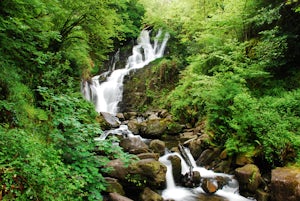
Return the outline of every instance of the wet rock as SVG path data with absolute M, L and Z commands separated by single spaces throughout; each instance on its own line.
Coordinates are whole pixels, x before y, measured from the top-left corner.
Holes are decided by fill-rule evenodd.
M 117 117 L 116 117 L 113 115 L 109 113 L 103 112 L 99 113 L 103 116 L 107 123 L 111 125 L 112 128 L 116 128 L 120 126 L 120 122 Z
M 117 193 L 121 195 L 125 195 L 125 193 L 122 186 L 118 181 L 117 179 L 108 177 L 105 177 L 105 179 L 108 185 L 105 191 L 109 193 Z
M 195 187 L 199 185 L 201 181 L 201 177 L 199 172 L 197 171 L 191 171 L 193 172 L 189 172 L 184 175 L 183 176 L 181 181 L 183 186 L 191 188 Z
M 147 182 L 147 186 L 157 188 L 157 189 L 161 188 L 165 186 L 166 178 L 166 173 L 167 169 L 165 165 L 160 162 L 153 159 L 144 159 L 131 164 L 128 168 L 129 174 L 134 175 L 139 175 L 142 181 L 142 184 L 145 180 Z
M 239 168 L 236 168 L 235 171 L 235 175 L 240 185 L 239 187 L 241 191 L 249 192 L 253 192 L 254 193 L 256 191 L 262 180 L 262 179 L 259 168 L 255 165 L 253 164 L 248 164 L 244 166 Z
M 203 151 L 198 159 L 197 158 L 196 164 L 199 166 L 205 166 L 209 165 L 212 161 L 214 161 L 219 158 L 218 157 L 220 152 L 221 151 L 217 148 L 213 148 L 215 149 L 207 149 Z
M 119 144 L 120 144 L 121 148 L 122 146 L 125 152 L 126 151 L 130 153 L 135 154 L 145 153 L 149 152 L 148 149 L 149 151 L 148 145 L 145 144 L 141 139 L 142 138 L 137 137 L 134 137 L 130 138 L 126 138 L 121 140 Z
M 157 153 L 142 153 L 140 154 L 139 154 L 136 156 L 140 159 L 153 159 L 158 161 L 159 159 L 159 154 Z
M 153 140 L 151 141 L 149 146 L 151 150 L 153 150 L 156 154 L 157 152 L 160 156 L 164 155 L 165 151 L 165 142 L 164 142 L 160 140 L 156 139 L 157 140 Z
M 231 179 L 231 178 L 219 176 L 218 176 L 214 178 L 218 185 L 218 189 L 224 188 L 222 187 L 226 185 L 227 185 Z
M 272 169 L 271 184 L 272 200 L 277 201 L 299 201 L 300 199 L 300 168 L 296 167 L 279 167 L 273 170 Z
M 215 193 L 218 189 L 218 185 L 217 182 L 207 178 L 204 178 L 201 185 L 202 188 L 206 193 L 211 194 Z
M 172 165 L 172 170 L 173 176 L 175 183 L 180 183 L 181 181 L 181 174 L 182 170 L 181 161 L 180 157 L 176 155 L 172 155 L 168 157 L 168 160 L 170 160 Z
M 140 124 L 137 119 L 132 119 L 128 121 L 127 125 L 129 130 L 134 134 L 139 134 Z
M 141 194 L 140 197 L 142 201 L 163 201 L 163 198 L 157 193 L 151 190 L 150 188 L 146 187 Z
M 121 195 L 117 193 L 109 193 L 110 201 L 135 201 L 131 199 Z
M 116 179 L 124 180 L 126 176 L 128 173 L 127 169 L 124 164 L 120 159 L 117 159 L 110 161 L 107 165 L 106 167 L 113 169 L 111 171 L 107 173 L 109 177 L 118 178 Z

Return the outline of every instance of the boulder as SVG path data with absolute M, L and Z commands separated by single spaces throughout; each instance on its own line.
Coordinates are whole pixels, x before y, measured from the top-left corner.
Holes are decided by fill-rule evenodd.
M 146 182 L 148 187 L 153 187 L 157 189 L 162 188 L 165 186 L 166 180 L 166 175 L 167 167 L 163 164 L 160 162 L 153 159 L 145 159 L 138 161 L 130 165 L 129 164 L 128 170 L 130 175 L 134 175 L 143 181 L 140 182 L 142 183 Z
M 164 142 L 160 140 L 156 139 L 157 140 L 152 140 L 149 145 L 150 149 L 154 151 L 154 152 L 159 154 L 161 156 L 165 154 L 165 150 L 166 146 L 165 147 L 165 142 Z
M 189 148 L 194 158 L 199 158 L 201 154 L 205 149 L 206 147 L 207 149 L 208 144 L 207 142 L 211 139 L 209 135 L 207 134 L 203 134 L 196 139 L 189 142 Z M 196 135 L 194 136 L 199 136 L 197 135 Z M 195 135 L 195 130 L 194 133 Z
M 235 175 L 239 183 L 239 187 L 241 191 L 255 193 L 255 192 L 258 188 L 262 180 L 262 179 L 259 168 L 256 165 L 252 164 L 248 164 L 244 166 L 239 168 L 236 168 L 235 171 Z
M 111 114 L 106 112 L 102 112 L 100 113 L 106 121 L 107 123 L 111 125 L 111 127 L 116 128 L 120 126 L 120 120 L 119 122 L 118 118 Z
M 182 170 L 181 161 L 180 157 L 176 155 L 172 155 L 168 157 L 168 160 L 170 160 L 172 165 L 172 170 L 173 176 L 175 183 L 180 183 L 181 181 L 181 174 Z
M 272 199 L 275 201 L 299 201 L 300 199 L 300 168 L 298 167 L 279 167 L 277 168 L 272 170 L 271 181 L 271 185 Z
M 199 185 L 201 181 L 201 177 L 199 172 L 197 171 L 190 171 L 192 172 L 187 172 L 186 174 L 182 176 L 181 182 L 183 186 L 191 188 L 198 186 L 199 186 Z
M 109 177 L 105 177 L 105 179 L 107 183 L 107 187 L 105 191 L 109 193 L 117 193 L 121 195 L 125 195 L 125 193 L 122 186 L 118 181 L 117 179 Z
M 143 191 L 140 196 L 140 199 L 143 201 L 163 201 L 163 198 L 157 193 L 151 190 L 150 188 L 146 187 Z
M 124 180 L 126 176 L 128 173 L 127 169 L 124 164 L 120 159 L 117 159 L 110 161 L 107 165 L 106 167 L 108 168 L 112 168 L 110 169 L 112 170 L 107 173 L 109 177 L 118 178 L 116 179 Z
M 135 201 L 133 200 L 128 198 L 117 193 L 109 193 L 109 195 L 110 201 Z
M 129 130 L 134 134 L 139 134 L 140 124 L 140 122 L 136 119 L 132 119 L 128 121 L 127 125 Z
M 147 145 L 140 139 L 142 138 L 136 137 L 129 137 L 131 138 L 126 138 L 121 140 L 119 144 L 124 150 L 125 151 L 134 154 L 147 153 L 149 149 Z
M 218 186 L 217 182 L 214 181 L 208 178 L 204 178 L 202 182 L 201 186 L 204 191 L 209 194 L 213 194 L 218 190 Z
M 213 148 L 215 149 L 207 149 L 202 152 L 200 156 L 196 161 L 196 164 L 200 166 L 205 166 L 210 165 L 211 162 L 216 161 L 216 158 L 217 160 L 220 152 L 221 151 L 217 148 Z
M 143 121 L 140 125 L 140 129 L 141 135 L 146 137 L 147 138 L 152 138 L 150 139 L 157 138 L 155 139 L 161 138 L 161 136 L 165 131 L 167 127 L 167 123 L 164 120 L 160 119 L 148 119 L 150 120 Z

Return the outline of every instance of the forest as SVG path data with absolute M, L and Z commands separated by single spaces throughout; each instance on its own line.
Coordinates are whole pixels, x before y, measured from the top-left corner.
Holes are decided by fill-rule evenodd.
M 169 110 L 177 122 L 194 125 L 204 121 L 206 132 L 212 136 L 211 144 L 225 149 L 229 155 L 245 154 L 250 158 L 255 158 L 269 170 L 273 168 L 291 165 L 299 167 L 300 163 L 300 8 L 298 0 L 210 0 L 71 0 L 0 0 L 0 183 L 0 200 L 103 200 L 102 193 L 107 186 L 103 176 L 109 169 L 104 167 L 111 159 L 120 158 L 126 163 L 136 159 L 109 140 L 97 142 L 93 139 L 103 132 L 97 121 L 98 115 L 93 105 L 85 100 L 80 92 L 80 82 L 105 70 L 109 58 L 118 48 L 128 45 L 137 38 L 142 28 L 162 29 L 170 34 L 166 56 L 157 63 L 172 67 L 163 73 L 179 72 L 177 80 L 167 76 L 166 81 L 173 86 L 156 92 L 154 102 L 145 107 L 157 107 Z

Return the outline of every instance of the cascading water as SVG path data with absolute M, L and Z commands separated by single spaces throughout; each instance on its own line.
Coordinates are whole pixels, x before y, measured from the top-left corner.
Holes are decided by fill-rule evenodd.
M 82 93 L 86 99 L 94 103 L 97 112 L 107 112 L 115 115 L 118 111 L 118 103 L 122 100 L 123 86 L 123 78 L 132 70 L 142 68 L 155 59 L 162 57 L 169 37 L 169 33 L 165 33 L 162 43 L 159 43 L 158 40 L 162 33 L 161 31 L 158 32 L 155 38 L 153 45 L 151 43 L 149 34 L 151 33 L 147 30 L 143 30 L 138 40 L 138 44 L 132 48 L 132 54 L 128 59 L 125 68 L 114 70 L 114 63 L 108 71 L 100 75 L 95 76 L 91 80 L 82 82 Z M 210 170 L 197 166 L 193 158 L 188 149 L 184 149 L 186 156 L 189 160 L 189 164 L 186 163 L 184 158 L 178 153 L 167 153 L 159 159 L 160 162 L 166 165 L 167 169 L 166 177 L 167 181 L 167 188 L 162 191 L 162 197 L 166 200 L 183 201 L 181 200 L 190 201 L 198 201 L 198 194 L 205 194 L 204 190 L 199 186 L 192 188 L 187 188 L 176 185 L 173 177 L 172 164 L 168 158 L 172 155 L 178 156 L 181 160 L 181 174 L 184 175 L 192 170 L 193 171 L 199 171 L 202 178 L 213 178 L 219 176 L 227 178 L 229 182 L 214 194 L 221 197 L 228 201 L 253 201 L 253 199 L 249 199 L 241 196 L 238 193 L 238 182 L 230 175 L 220 173 L 216 173 Z M 119 128 L 106 131 L 98 138 L 94 140 L 104 140 L 108 135 L 113 134 L 122 135 L 129 138 L 138 137 L 145 141 L 147 141 L 139 136 L 133 135 L 133 133 L 129 131 L 127 125 L 121 125 Z M 105 82 L 100 83 L 99 78 L 106 78 Z M 118 58 L 118 53 L 116 55 Z
M 168 33 L 165 34 L 163 40 L 160 45 L 159 40 L 163 31 L 159 30 L 154 40 L 154 44 L 152 46 L 150 39 L 150 31 L 146 30 L 143 30 L 140 35 L 137 45 L 133 47 L 132 51 L 132 55 L 129 57 L 125 68 L 121 69 L 114 70 L 106 80 L 105 82 L 100 83 L 98 79 L 102 76 L 105 76 L 109 74 L 108 72 L 94 77 L 89 81 L 82 82 L 82 93 L 86 99 L 94 103 L 97 112 L 107 112 L 115 115 L 118 111 L 118 105 L 121 100 L 122 102 L 123 85 L 123 81 L 125 76 L 132 70 L 142 68 L 148 64 L 152 61 L 163 56 L 164 51 L 169 37 Z
M 189 167 L 182 156 L 177 153 L 167 153 L 158 160 L 163 163 L 167 166 L 167 172 L 166 177 L 167 183 L 167 187 L 162 193 L 162 197 L 166 200 L 183 201 L 181 200 L 192 201 L 197 201 L 197 194 L 205 194 L 204 190 L 200 186 L 193 188 L 185 188 L 180 186 L 176 186 L 174 180 L 172 172 L 172 166 L 170 161 L 168 158 L 173 155 L 178 156 L 181 160 L 182 171 L 181 174 L 184 175 L 190 171 Z M 202 167 L 197 166 L 195 161 L 190 153 L 189 149 L 185 148 L 185 151 L 191 163 L 193 171 L 198 171 L 202 178 L 213 178 L 220 177 L 227 178 L 228 182 L 229 183 L 219 190 L 214 194 L 221 197 L 225 200 L 232 201 L 255 201 L 251 198 L 246 198 L 238 194 L 238 188 L 239 190 L 238 182 L 234 179 L 232 175 L 221 173 L 216 173 L 211 170 L 208 170 Z

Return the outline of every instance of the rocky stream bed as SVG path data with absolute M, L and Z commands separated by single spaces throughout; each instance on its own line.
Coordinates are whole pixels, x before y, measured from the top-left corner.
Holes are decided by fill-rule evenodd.
M 198 201 L 231 201 L 246 200 L 269 201 L 296 201 L 300 200 L 300 172 L 299 168 L 291 167 L 279 167 L 267 172 L 256 164 L 251 159 L 246 156 L 228 156 L 226 151 L 214 146 L 210 142 L 211 136 L 204 131 L 205 121 L 193 128 L 178 124 L 172 120 L 171 115 L 165 110 L 158 110 L 141 114 L 134 112 L 118 113 L 116 117 L 106 113 L 101 113 L 99 121 L 103 127 L 107 129 L 103 135 L 95 140 L 102 140 L 111 134 L 119 136 L 120 140 L 119 145 L 127 152 L 135 155 L 140 159 L 126 167 L 120 159 L 111 160 L 107 166 L 112 168 L 112 171 L 106 175 L 105 179 L 109 185 L 106 191 L 105 200 L 110 201 L 128 201 L 132 200 L 137 201 L 189 200 Z M 167 152 L 167 159 L 170 163 L 172 170 L 171 176 L 174 180 L 173 184 L 176 188 L 171 194 L 178 193 L 176 199 L 169 199 L 166 195 L 166 189 L 169 185 L 167 179 L 168 170 L 167 165 L 162 162 Z M 203 167 L 203 170 L 213 172 L 213 176 L 211 177 L 194 170 L 189 163 L 193 163 L 198 167 Z M 183 160 L 191 169 L 182 175 L 182 164 Z M 237 192 L 232 192 L 228 197 L 226 193 L 229 187 L 232 190 L 236 189 Z M 182 150 L 187 148 L 189 156 L 184 156 L 187 152 Z M 186 196 L 185 193 L 194 193 L 190 196 Z M 187 157 L 192 157 L 190 161 Z

